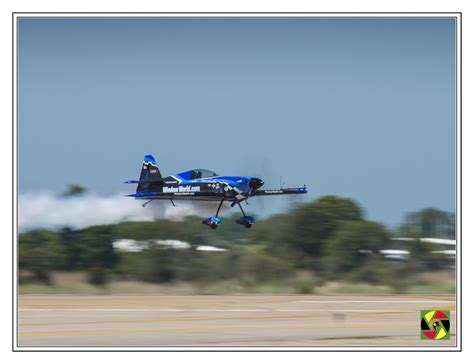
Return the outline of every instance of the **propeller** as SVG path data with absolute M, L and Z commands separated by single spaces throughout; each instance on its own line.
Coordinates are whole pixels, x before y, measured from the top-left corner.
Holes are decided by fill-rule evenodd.
M 272 188 L 272 186 L 276 188 L 276 183 L 278 183 L 278 174 L 272 164 L 269 158 L 263 156 L 260 158 L 254 158 L 251 164 L 247 168 L 248 170 L 250 166 L 250 175 L 253 177 L 251 181 L 254 180 L 255 189 L 261 188 L 263 185 L 258 186 L 258 181 L 262 181 L 264 183 L 265 187 Z M 260 214 L 265 214 L 267 202 L 265 197 L 255 197 L 248 202 L 251 204 L 256 204 L 258 210 Z M 254 159 L 260 159 L 260 161 L 256 163 Z M 271 205 L 274 202 L 270 202 Z M 254 167 L 252 171 L 252 166 Z M 252 189 L 254 187 L 251 185 Z
M 241 162 L 243 166 L 241 169 L 247 175 L 251 176 L 252 178 L 250 186 L 255 189 L 262 188 L 262 185 L 258 186 L 258 181 L 264 182 L 264 189 L 275 189 L 291 187 L 293 178 L 290 178 L 290 183 L 287 183 L 284 176 L 275 164 L 274 160 L 263 155 L 245 156 Z M 258 213 L 265 216 L 269 215 L 272 212 L 285 208 L 293 209 L 304 201 L 303 195 L 298 195 L 287 195 L 283 198 L 274 198 L 262 196 L 249 199 L 248 202 L 251 205 L 255 205 Z M 254 181 L 252 187 L 252 179 Z

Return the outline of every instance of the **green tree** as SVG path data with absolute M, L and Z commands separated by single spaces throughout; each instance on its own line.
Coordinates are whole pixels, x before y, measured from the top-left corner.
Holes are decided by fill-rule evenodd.
M 175 251 L 171 248 L 162 247 L 155 245 L 151 245 L 151 249 L 147 250 L 146 255 L 146 261 L 142 263 L 145 265 L 144 270 L 144 276 L 145 280 L 153 282 L 162 283 L 170 282 L 176 278 L 175 266 L 174 257 Z
M 62 269 L 67 270 L 72 270 L 76 269 L 80 264 L 82 252 L 83 249 L 80 243 L 79 236 L 79 232 L 75 231 L 68 227 L 64 227 L 60 232 L 61 240 L 64 248 L 65 256 L 65 260 Z
M 64 266 L 66 259 L 66 253 L 62 244 L 60 235 L 54 232 L 46 231 L 43 230 L 19 235 L 19 248 L 18 252 L 19 268 L 27 270 L 33 273 L 35 279 L 44 283 L 50 283 L 50 276 L 49 274 L 51 270 L 59 269 Z
M 246 254 L 240 257 L 238 261 L 238 278 L 248 281 L 262 282 L 277 281 L 284 279 L 292 275 L 291 267 L 289 263 L 279 258 L 266 255 L 256 252 L 250 254 Z
M 295 210 L 288 230 L 281 236 L 286 242 L 294 248 L 307 255 L 315 257 L 320 256 L 323 250 L 325 241 L 331 237 L 339 222 L 346 221 L 358 221 L 362 219 L 362 210 L 352 199 L 333 196 L 328 196 L 324 196 L 310 203 L 303 205 Z
M 369 250 L 376 254 L 382 247 L 389 236 L 383 225 L 375 222 L 360 220 L 362 221 L 346 221 L 340 222 L 337 229 L 334 234 L 327 242 L 325 247 L 324 264 L 329 271 L 335 273 L 340 272 L 349 271 L 363 264 L 368 255 L 360 251 L 363 250 Z
M 343 278 L 350 281 L 360 282 L 378 285 L 388 285 L 398 293 L 402 293 L 410 283 L 411 273 L 406 269 L 406 265 L 404 262 L 398 263 L 390 262 L 385 259 L 382 254 L 372 254 L 367 256 L 362 265 L 356 267 L 350 272 L 344 275 Z
M 78 240 L 76 242 L 80 247 L 80 264 L 86 267 L 89 267 L 93 265 L 99 265 L 105 268 L 110 268 L 114 267 L 117 261 L 117 256 L 113 246 L 113 233 L 112 226 L 105 225 L 103 226 L 96 226 L 85 229 L 79 232 Z
M 67 189 L 62 195 L 62 196 L 67 197 L 71 196 L 75 196 L 83 194 L 86 190 L 86 188 L 76 184 L 70 184 Z
M 405 218 L 405 223 L 399 228 L 399 234 L 404 235 L 416 234 L 421 237 L 430 237 L 450 239 L 455 239 L 455 215 L 451 213 L 433 208 L 425 208 L 425 209 L 407 214 Z
M 105 269 L 100 265 L 96 264 L 88 268 L 87 273 L 87 280 L 90 284 L 98 286 L 102 286 L 106 284 L 107 280 L 107 273 Z
M 409 260 L 406 265 L 408 270 L 411 272 L 419 272 L 427 270 L 436 270 L 441 269 L 445 267 L 447 263 L 447 255 L 432 252 L 436 251 L 441 249 L 435 244 L 427 242 L 423 242 L 418 237 L 410 246 L 410 256 Z
M 252 228 L 251 243 L 256 244 L 263 244 L 265 248 L 264 250 L 266 254 L 283 259 L 291 264 L 299 260 L 300 253 L 297 248 L 291 245 L 288 240 L 291 235 L 291 232 L 293 221 L 292 217 L 286 214 L 278 214 L 269 217 L 268 219 L 260 221 Z

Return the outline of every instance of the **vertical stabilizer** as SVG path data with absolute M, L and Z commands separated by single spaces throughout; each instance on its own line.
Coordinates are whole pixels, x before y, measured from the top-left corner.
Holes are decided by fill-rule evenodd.
M 155 182 L 161 179 L 162 177 L 161 173 L 155 160 L 152 155 L 146 155 L 144 158 L 141 171 L 139 180 L 144 182 L 139 183 L 137 187 L 137 192 L 143 192 L 148 191 L 149 187 L 150 187 L 150 183 Z

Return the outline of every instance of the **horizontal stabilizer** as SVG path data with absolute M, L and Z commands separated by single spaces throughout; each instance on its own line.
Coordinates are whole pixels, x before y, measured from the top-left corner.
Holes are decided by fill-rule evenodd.
M 142 193 L 138 193 L 126 195 L 126 197 L 131 197 L 140 198 L 151 197 L 159 195 L 157 192 L 140 192 Z

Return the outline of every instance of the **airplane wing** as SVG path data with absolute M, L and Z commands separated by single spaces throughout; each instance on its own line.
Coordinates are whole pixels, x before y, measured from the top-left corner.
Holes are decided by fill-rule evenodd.
M 257 190 L 254 192 L 254 196 L 269 196 L 273 195 L 294 194 L 306 194 L 307 192 L 307 188 L 305 187 L 300 187 L 298 188 L 288 188 L 272 190 Z
M 126 195 L 128 197 L 135 197 L 136 199 L 159 200 L 171 200 L 169 199 L 178 200 L 190 200 L 213 201 L 218 201 L 223 199 L 223 194 L 217 192 L 211 191 L 192 191 L 190 192 L 142 192 Z
M 211 191 L 206 191 L 175 192 L 141 192 L 127 195 L 127 197 L 135 197 L 136 199 L 159 200 L 168 200 L 170 199 L 212 201 L 218 201 L 224 199 L 224 194 L 217 191 Z M 306 194 L 307 190 L 306 187 L 302 187 L 298 188 L 288 188 L 272 190 L 256 190 L 248 197 L 296 194 Z M 234 201 L 235 197 L 226 197 L 225 200 Z

